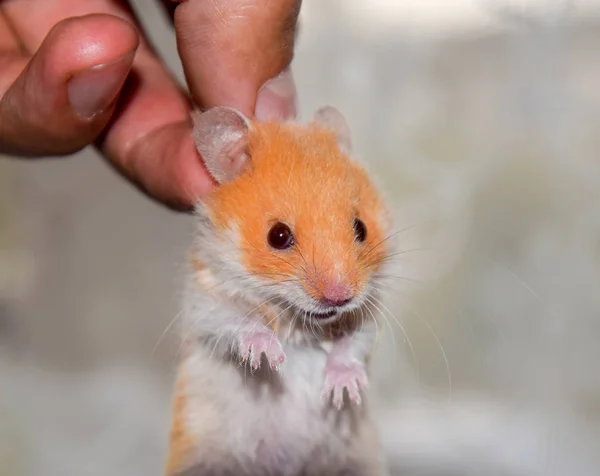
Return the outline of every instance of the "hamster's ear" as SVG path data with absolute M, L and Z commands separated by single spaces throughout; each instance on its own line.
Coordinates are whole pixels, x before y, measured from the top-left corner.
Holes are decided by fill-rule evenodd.
M 197 148 L 209 172 L 218 183 L 222 184 L 233 180 L 250 166 L 250 158 L 248 150 L 248 137 L 250 126 L 249 120 L 241 113 L 233 108 L 223 107 L 215 107 L 204 112 L 193 115 L 194 126 L 193 131 L 193 137 Z
M 318 109 L 314 117 L 313 122 L 322 126 L 332 131 L 335 135 L 339 146 L 342 151 L 346 153 L 350 153 L 352 149 L 351 134 L 349 126 L 346 120 L 338 109 L 329 105 Z

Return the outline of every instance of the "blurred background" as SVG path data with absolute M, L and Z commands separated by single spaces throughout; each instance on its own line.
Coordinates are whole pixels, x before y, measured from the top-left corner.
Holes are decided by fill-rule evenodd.
M 302 118 L 307 120 L 318 106 L 332 102 L 345 113 L 353 129 L 357 153 L 366 159 L 387 190 L 395 215 L 399 254 L 383 312 L 384 338 L 375 362 L 375 405 L 394 474 L 440 476 L 597 476 L 600 472 L 600 291 L 600 0 L 304 0 L 295 68 Z M 148 200 L 114 174 L 92 150 L 69 158 L 32 161 L 0 160 L 0 476 L 161 475 L 165 458 L 171 388 L 178 344 L 176 334 L 165 330 L 177 314 L 182 265 L 191 235 L 191 219 L 168 212 Z M 159 50 L 182 79 L 172 32 L 160 9 L 146 0 L 134 1 Z

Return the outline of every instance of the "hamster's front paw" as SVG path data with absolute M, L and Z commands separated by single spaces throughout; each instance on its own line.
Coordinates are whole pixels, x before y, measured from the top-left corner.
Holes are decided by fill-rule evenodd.
M 278 337 L 271 331 L 267 329 L 259 329 L 261 330 L 248 331 L 240 335 L 238 344 L 241 358 L 243 362 L 249 361 L 252 369 L 257 370 L 260 366 L 263 353 L 266 357 L 270 367 L 274 370 L 278 370 L 279 366 L 285 361 L 285 355 Z
M 325 379 L 324 388 L 322 396 L 325 402 L 329 402 L 330 397 L 335 408 L 341 410 L 344 399 L 344 389 L 347 390 L 350 401 L 358 406 L 361 402 L 361 391 L 365 390 L 368 384 L 367 374 L 363 364 L 357 361 L 343 362 L 334 359 L 327 362 L 325 369 Z

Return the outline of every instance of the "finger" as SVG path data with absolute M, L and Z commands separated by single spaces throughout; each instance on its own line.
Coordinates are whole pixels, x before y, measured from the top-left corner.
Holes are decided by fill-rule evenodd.
M 140 42 L 129 78 L 124 86 L 119 103 L 108 126 L 97 142 L 98 147 L 102 150 L 116 168 L 147 194 L 173 207 L 187 209 L 210 190 L 212 182 L 201 161 L 192 140 L 188 100 L 153 52 L 140 31 Z M 7 4 L 6 8 L 22 40 L 30 50 L 36 50 L 41 40 L 41 32 L 48 30 L 64 15 L 94 13 L 104 13 L 124 18 L 140 29 L 125 3 L 108 0 L 89 0 L 75 3 L 69 0 L 40 1 L 35 3 L 39 8 L 31 8 L 32 1 L 17 0 Z
M 143 41 L 134 66 L 135 77 L 126 86 L 125 95 L 128 99 L 117 111 L 104 139 L 98 144 L 118 169 L 133 180 L 143 191 L 176 209 L 189 210 L 204 196 L 208 193 L 214 184 L 198 153 L 191 134 L 190 104 L 189 98 L 156 55 L 148 43 Z
M 302 0 L 223 0 L 219 1 L 183 0 L 174 11 L 179 53 L 182 59 L 187 81 L 196 104 L 206 108 L 217 106 L 232 106 L 249 116 L 256 116 L 260 119 L 286 119 L 296 114 L 296 93 L 293 80 L 288 68 L 292 60 L 297 19 Z
M 5 91 L 9 88 L 24 68 L 28 58 L 22 54 L 18 41 L 12 32 L 10 26 L 0 11 L 0 99 Z
M 65 20 L 55 25 L 44 39 L 37 52 L 31 57 L 13 48 L 3 55 L 6 62 L 0 71 L 0 151 L 29 156 L 56 155 L 72 153 L 92 142 L 107 124 L 115 107 L 117 97 L 129 71 L 138 42 L 136 30 L 128 23 L 116 17 L 98 16 Z

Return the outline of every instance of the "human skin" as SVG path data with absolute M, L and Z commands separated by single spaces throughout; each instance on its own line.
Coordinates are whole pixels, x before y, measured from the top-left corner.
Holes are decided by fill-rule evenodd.
M 249 116 L 264 120 L 281 120 L 294 117 L 296 92 L 289 68 L 293 55 L 296 24 L 302 0 L 185 0 L 177 3 L 167 0 L 161 2 L 171 14 L 189 92 L 182 90 L 150 44 L 127 1 L 114 0 L 87 0 L 83 2 L 68 0 L 0 0 L 0 152 L 26 158 L 68 155 L 92 144 L 129 180 L 150 196 L 175 209 L 186 210 L 215 186 L 203 165 L 192 139 L 190 113 L 193 107 L 231 106 Z

